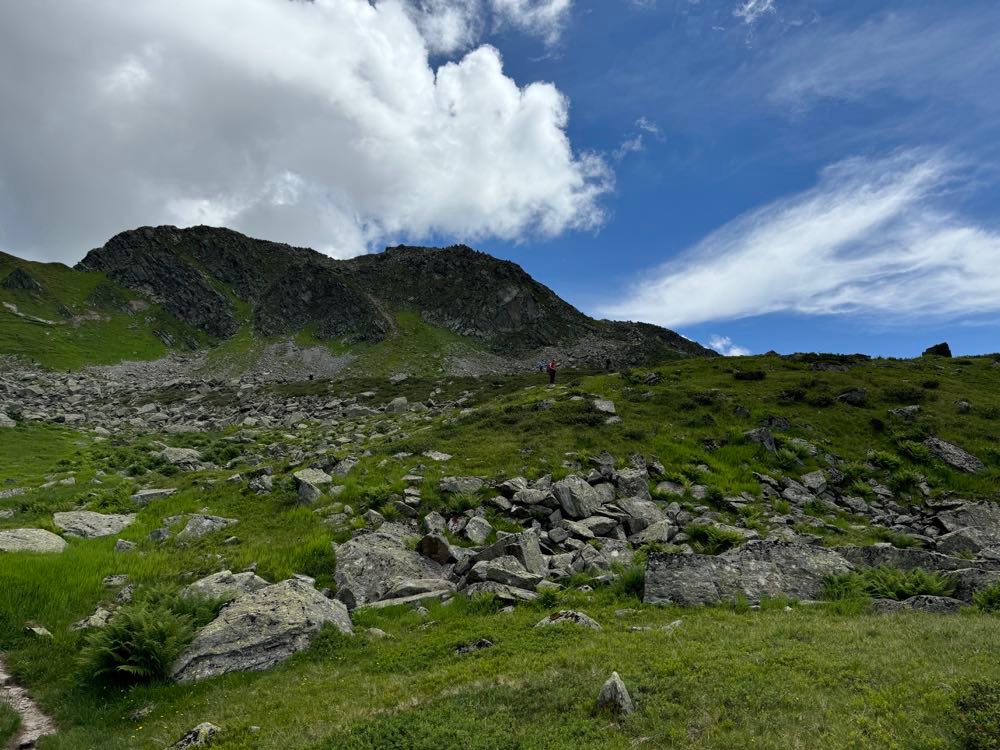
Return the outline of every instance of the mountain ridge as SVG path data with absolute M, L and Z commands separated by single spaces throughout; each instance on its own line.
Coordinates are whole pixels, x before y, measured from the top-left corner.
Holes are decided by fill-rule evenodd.
M 245 323 L 263 335 L 290 335 L 310 327 L 317 339 L 352 344 L 381 342 L 394 334 L 393 313 L 412 309 L 430 324 L 481 342 L 489 352 L 519 356 L 538 349 L 566 347 L 591 338 L 595 343 L 592 365 L 637 363 L 675 356 L 711 356 L 715 353 L 671 331 L 647 324 L 596 320 L 585 315 L 511 261 L 502 260 L 464 245 L 436 248 L 401 246 L 347 260 L 336 260 L 311 249 L 251 238 L 232 230 L 200 226 L 186 229 L 165 226 L 143 227 L 118 234 L 102 247 L 90 251 L 75 269 L 100 272 L 133 291 L 160 302 L 176 317 L 206 334 L 223 339 L 232 338 Z

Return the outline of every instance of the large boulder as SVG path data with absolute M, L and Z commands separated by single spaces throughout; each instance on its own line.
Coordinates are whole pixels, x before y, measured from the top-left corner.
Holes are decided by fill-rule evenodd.
M 1000 503 L 966 503 L 957 508 L 941 512 L 936 516 L 937 522 L 948 532 L 936 539 L 936 545 L 939 550 L 946 553 L 963 551 L 974 552 L 984 548 L 1000 545 Z
M 922 569 L 930 571 L 953 571 L 970 567 L 970 560 L 915 548 L 898 548 L 888 544 L 878 544 L 873 546 L 841 547 L 836 550 L 849 562 L 857 566 L 874 568 L 883 566 L 905 570 Z M 977 561 L 976 566 L 982 567 Z
M 577 519 L 586 518 L 595 514 L 601 506 L 601 500 L 597 492 L 588 482 L 576 475 L 571 475 L 553 484 L 553 491 L 561 506 L 563 512 L 567 517 Z
M 305 582 L 295 579 L 290 579 L 240 597 L 225 607 L 216 619 L 200 630 L 173 666 L 172 677 L 179 682 L 190 682 L 233 672 L 266 670 L 282 662 L 292 655 L 308 647 L 314 635 L 328 623 L 344 633 L 352 633 L 349 613 L 343 603 L 328 599 Z
M 134 522 L 137 514 L 103 514 L 89 511 L 55 512 L 53 518 L 55 525 L 61 529 L 66 535 L 87 538 L 97 538 L 117 534 Z
M 837 552 L 826 548 L 791 544 L 779 541 L 766 540 L 749 542 L 718 556 L 656 553 L 650 555 L 647 562 L 644 603 L 693 605 L 729 601 L 742 597 L 751 602 L 758 602 L 764 598 L 783 597 L 806 600 L 818 599 L 823 589 L 823 580 L 827 575 L 847 572 L 852 569 L 851 564 Z
M 441 589 L 449 588 L 445 569 L 438 563 L 409 548 L 407 542 L 413 535 L 402 525 L 386 522 L 378 530 L 357 536 L 337 547 L 335 578 L 337 586 L 337 598 L 352 609 L 362 605 L 379 601 L 387 596 L 399 582 L 408 579 L 442 579 Z
M 41 529 L 9 529 L 0 531 L 0 552 L 25 552 L 58 553 L 63 551 L 66 546 L 65 540 L 49 531 Z
M 975 474 L 984 470 L 985 466 L 982 461 L 958 446 L 936 437 L 930 437 L 925 440 L 924 444 L 932 454 L 953 468 L 969 473 Z

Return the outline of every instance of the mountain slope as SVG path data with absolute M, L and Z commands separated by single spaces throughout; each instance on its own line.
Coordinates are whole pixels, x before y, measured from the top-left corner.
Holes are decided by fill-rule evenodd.
M 480 342 L 484 349 L 502 355 L 518 356 L 546 348 L 591 347 L 590 364 L 629 363 L 680 355 L 710 356 L 714 353 L 670 331 L 652 326 L 591 320 L 515 265 L 459 245 L 443 249 L 400 247 L 346 261 L 338 261 L 311 250 L 246 237 L 230 230 L 210 228 L 147 227 L 118 234 L 103 247 L 91 251 L 76 268 L 103 272 L 126 287 L 162 303 L 175 317 L 216 338 L 231 338 L 247 323 L 264 336 L 285 336 L 307 329 L 318 339 L 348 344 L 375 343 L 392 338 L 396 334 L 395 314 L 416 311 L 426 323 Z

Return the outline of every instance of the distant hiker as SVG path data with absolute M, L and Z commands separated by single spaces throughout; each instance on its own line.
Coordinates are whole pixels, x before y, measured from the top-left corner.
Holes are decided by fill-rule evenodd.
M 546 364 L 544 360 L 539 360 L 536 364 L 537 369 L 540 373 L 541 372 L 545 371 L 546 367 Z
M 556 376 L 558 365 L 556 361 L 553 359 L 547 363 L 546 369 L 548 373 L 549 379 L 549 384 L 551 385 L 555 384 Z

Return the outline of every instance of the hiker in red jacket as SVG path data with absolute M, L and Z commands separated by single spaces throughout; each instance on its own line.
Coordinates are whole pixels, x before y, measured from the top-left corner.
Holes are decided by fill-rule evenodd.
M 547 372 L 549 376 L 549 381 L 550 385 L 555 384 L 556 374 L 558 367 L 557 362 L 552 358 L 548 363 L 546 367 Z

